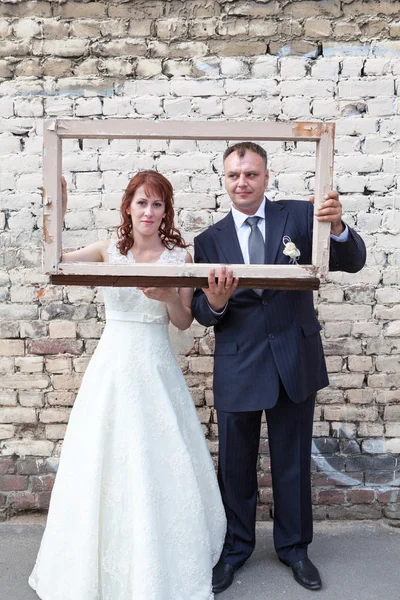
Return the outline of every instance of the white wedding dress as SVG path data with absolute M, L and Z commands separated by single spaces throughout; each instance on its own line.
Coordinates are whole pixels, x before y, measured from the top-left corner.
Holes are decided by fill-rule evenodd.
M 106 308 L 106 326 L 97 348 L 88 366 L 70 418 L 40 550 L 29 583 L 42 600 L 208 600 L 213 597 L 211 591 L 212 566 L 218 561 L 224 540 L 226 524 L 224 511 L 213 466 L 193 402 L 172 350 L 168 334 L 168 316 L 165 304 L 147 298 L 136 288 L 111 288 L 103 288 Z M 184 262 L 186 250 L 175 248 L 162 253 L 158 263 Z M 133 254 L 122 256 L 112 240 L 109 249 L 110 263 L 134 262 Z

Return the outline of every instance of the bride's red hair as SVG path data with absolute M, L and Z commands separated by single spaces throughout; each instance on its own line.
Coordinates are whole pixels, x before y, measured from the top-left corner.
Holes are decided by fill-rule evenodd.
M 152 170 L 145 170 L 137 173 L 129 183 L 124 193 L 120 210 L 121 214 L 122 222 L 118 229 L 118 236 L 119 240 L 117 246 L 121 254 L 126 256 L 128 252 L 132 247 L 134 242 L 131 218 L 127 211 L 129 208 L 136 190 L 143 185 L 146 195 L 154 194 L 158 195 L 165 202 L 165 215 L 159 227 L 159 235 L 162 242 L 169 250 L 176 246 L 183 248 L 187 247 L 179 231 L 174 226 L 173 189 L 171 184 L 168 179 L 156 171 Z

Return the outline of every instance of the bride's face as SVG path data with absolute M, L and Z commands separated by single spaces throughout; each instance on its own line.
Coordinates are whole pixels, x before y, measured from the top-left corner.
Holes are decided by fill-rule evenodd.
M 136 231 L 142 235 L 149 236 L 157 234 L 162 220 L 165 215 L 165 203 L 158 195 L 150 190 L 148 196 L 143 185 L 136 190 L 130 205 L 127 211 L 131 216 L 133 231 L 133 235 Z

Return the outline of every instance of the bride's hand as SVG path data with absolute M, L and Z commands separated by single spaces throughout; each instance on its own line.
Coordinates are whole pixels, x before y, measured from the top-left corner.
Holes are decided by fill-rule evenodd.
M 147 298 L 167 303 L 172 302 L 179 299 L 178 293 L 176 289 L 171 287 L 172 288 L 161 288 L 151 287 L 147 288 L 139 287 L 137 289 L 141 290 Z

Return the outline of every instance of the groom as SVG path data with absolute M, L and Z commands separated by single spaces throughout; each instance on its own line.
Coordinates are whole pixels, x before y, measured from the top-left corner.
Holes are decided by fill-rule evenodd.
M 192 305 L 194 317 L 204 326 L 214 326 L 215 337 L 214 401 L 217 412 L 219 436 L 219 455 L 218 478 L 227 517 L 227 533 L 221 557 L 213 572 L 213 592 L 220 593 L 231 585 L 235 572 L 249 557 L 255 548 L 255 522 L 257 498 L 257 462 L 262 411 L 266 410 L 274 502 L 274 543 L 279 559 L 291 569 L 297 582 L 310 590 L 321 589 L 321 580 L 317 569 L 307 556 L 307 549 L 312 540 L 312 513 L 310 472 L 313 417 L 316 392 L 329 384 L 320 336 L 321 327 L 315 315 L 312 291 L 288 291 L 239 289 L 231 271 L 222 266 L 216 282 L 215 272 L 210 270 L 208 288 L 196 290 Z M 313 214 L 313 202 L 289 200 L 271 202 L 264 196 L 268 182 L 267 155 L 261 146 L 250 142 L 242 142 L 229 147 L 224 154 L 225 185 L 232 202 L 232 209 L 226 217 L 194 239 L 195 263 L 245 263 L 288 264 L 289 258 L 283 254 L 283 237 L 288 236 L 301 252 L 298 262 L 311 265 Z M 341 221 L 342 209 L 337 192 L 328 193 L 316 216 L 319 220 L 331 223 L 330 269 L 355 273 L 364 266 L 366 255 L 365 245 L 358 234 Z

